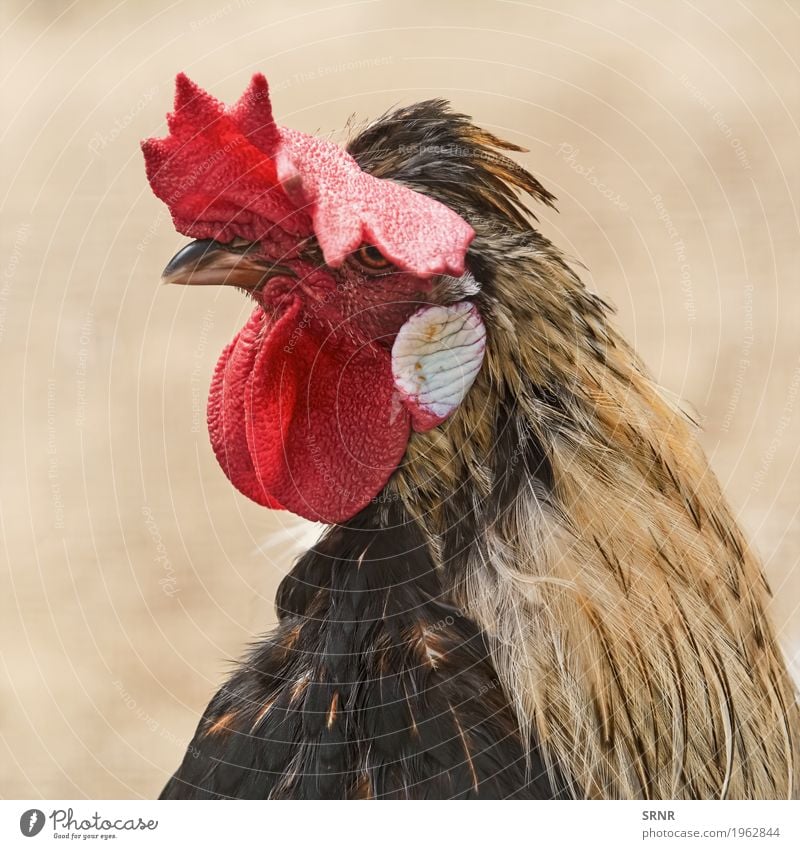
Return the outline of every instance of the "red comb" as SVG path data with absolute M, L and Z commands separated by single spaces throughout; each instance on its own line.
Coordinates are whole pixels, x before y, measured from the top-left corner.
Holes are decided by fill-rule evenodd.
M 278 147 L 278 131 L 272 119 L 268 95 L 259 98 L 255 91 L 256 79 L 234 109 L 226 110 L 225 106 L 198 87 L 183 74 L 177 76 L 174 110 L 167 118 L 170 134 L 162 139 L 149 139 L 142 143 L 148 179 L 155 194 L 168 205 L 178 232 L 196 238 L 213 238 L 228 242 L 237 236 L 259 240 L 276 224 L 293 234 L 308 233 L 309 219 L 290 202 L 278 183 L 274 161 L 270 154 Z M 263 118 L 261 127 L 255 127 L 257 113 Z M 254 145 L 256 141 L 267 148 L 266 153 Z
M 316 235 L 327 264 L 335 266 L 362 243 L 374 244 L 400 268 L 422 276 L 442 273 L 463 274 L 465 253 L 475 232 L 460 216 L 439 202 L 400 185 L 363 172 L 353 158 L 332 142 L 276 126 L 273 119 L 267 83 L 264 76 L 256 73 L 243 97 L 229 109 L 181 74 L 177 76 L 174 112 L 168 116 L 169 136 L 142 142 L 148 178 L 155 193 L 169 206 L 177 230 L 189 236 L 229 241 L 236 237 L 262 240 L 274 226 L 295 236 Z

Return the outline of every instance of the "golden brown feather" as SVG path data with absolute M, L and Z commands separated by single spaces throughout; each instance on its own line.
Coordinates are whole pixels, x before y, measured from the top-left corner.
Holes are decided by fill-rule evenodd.
M 768 591 L 757 558 L 740 531 L 698 444 L 692 422 L 659 390 L 642 363 L 610 323 L 608 305 L 587 291 L 559 253 L 525 219 L 517 189 L 550 204 L 552 195 L 501 150 L 517 150 L 435 103 L 400 111 L 354 140 L 353 152 L 366 168 L 432 194 L 465 215 L 478 232 L 469 259 L 482 290 L 475 296 L 489 331 L 485 364 L 465 403 L 443 427 L 413 437 L 403 469 L 392 479 L 391 488 L 416 515 L 466 611 L 492 638 L 494 663 L 524 727 L 536 735 L 549 764 L 564 766 L 576 793 L 596 798 L 784 798 L 797 796 L 799 719 L 796 694 L 765 613 Z M 533 445 L 543 473 L 513 474 L 529 461 Z M 467 570 L 452 571 L 453 551 L 468 562 Z M 411 136 L 415 119 L 425 127 Z

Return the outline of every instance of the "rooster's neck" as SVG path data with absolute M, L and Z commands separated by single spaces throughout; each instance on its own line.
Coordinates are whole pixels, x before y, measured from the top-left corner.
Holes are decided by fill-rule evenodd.
M 796 793 L 797 747 L 800 736 L 796 697 L 764 611 L 769 597 L 757 559 L 744 540 L 685 416 L 665 399 L 631 349 L 610 326 L 606 304 L 585 290 L 553 250 L 539 244 L 530 250 L 509 248 L 484 285 L 480 307 L 488 328 L 486 362 L 462 409 L 441 429 L 413 437 L 404 468 L 390 484 L 424 528 L 455 596 L 492 640 L 494 661 L 522 722 L 542 741 L 546 756 L 569 765 L 570 776 L 591 795 L 609 797 L 784 797 Z

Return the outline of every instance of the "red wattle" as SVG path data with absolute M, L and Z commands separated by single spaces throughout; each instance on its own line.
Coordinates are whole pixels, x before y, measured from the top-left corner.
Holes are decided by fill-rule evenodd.
M 230 242 L 237 238 L 262 243 L 268 256 L 300 252 L 308 237 L 314 236 L 327 266 L 338 267 L 363 243 L 373 245 L 400 270 L 422 279 L 441 274 L 461 275 L 474 230 L 456 212 L 425 194 L 363 171 L 353 157 L 333 143 L 276 125 L 265 78 L 257 73 L 242 98 L 229 109 L 181 74 L 176 81 L 175 110 L 167 117 L 169 135 L 143 142 L 147 176 L 155 194 L 167 203 L 178 231 L 195 238 Z M 311 519 L 334 523 L 352 517 L 376 495 L 402 460 L 410 433 L 410 418 L 393 379 L 390 354 L 385 348 L 369 341 L 369 325 L 330 328 L 337 318 L 334 305 L 316 316 L 320 303 L 311 296 L 306 314 L 298 296 L 283 301 L 275 318 L 258 307 L 245 327 L 223 353 L 215 373 L 207 408 L 212 446 L 226 475 L 240 491 L 264 506 L 288 509 Z M 425 418 L 424 428 L 436 422 Z
M 282 505 L 262 488 L 248 449 L 243 401 L 248 380 L 252 372 L 255 359 L 265 332 L 266 316 L 263 310 L 258 307 L 252 314 L 248 322 L 224 350 L 218 361 L 209 392 L 207 415 L 210 440 L 219 463 L 228 478 L 240 491 L 259 504 L 275 509 L 280 509 Z
M 213 448 L 226 475 L 241 492 L 262 505 L 284 508 L 312 520 L 333 523 L 352 517 L 380 492 L 402 459 L 410 434 L 410 419 L 394 388 L 389 352 L 370 342 L 356 342 L 345 326 L 332 333 L 304 315 L 301 300 L 293 297 L 276 320 L 269 319 L 258 306 L 245 327 L 222 355 L 209 396 L 209 427 Z

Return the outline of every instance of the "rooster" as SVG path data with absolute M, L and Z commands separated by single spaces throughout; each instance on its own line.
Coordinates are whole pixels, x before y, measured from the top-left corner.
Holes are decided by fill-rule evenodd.
M 345 148 L 275 124 L 266 79 L 257 74 L 238 103 L 228 108 L 180 74 L 168 137 L 143 142 L 148 180 L 170 210 L 177 230 L 194 239 L 164 269 L 168 283 L 233 285 L 254 300 L 253 315 L 221 356 L 209 391 L 208 420 L 212 446 L 225 474 L 243 494 L 270 509 L 284 509 L 330 526 L 316 546 L 300 557 L 277 591 L 277 629 L 261 640 L 212 699 L 181 764 L 161 794 L 165 798 L 785 798 L 797 795 L 798 700 L 765 612 L 769 593 L 756 556 L 738 527 L 698 444 L 692 421 L 661 393 L 639 358 L 613 327 L 608 304 L 586 289 L 559 251 L 538 232 L 528 199 L 552 206 L 555 198 L 507 153 L 518 150 L 436 99 L 397 109 L 360 131 Z

